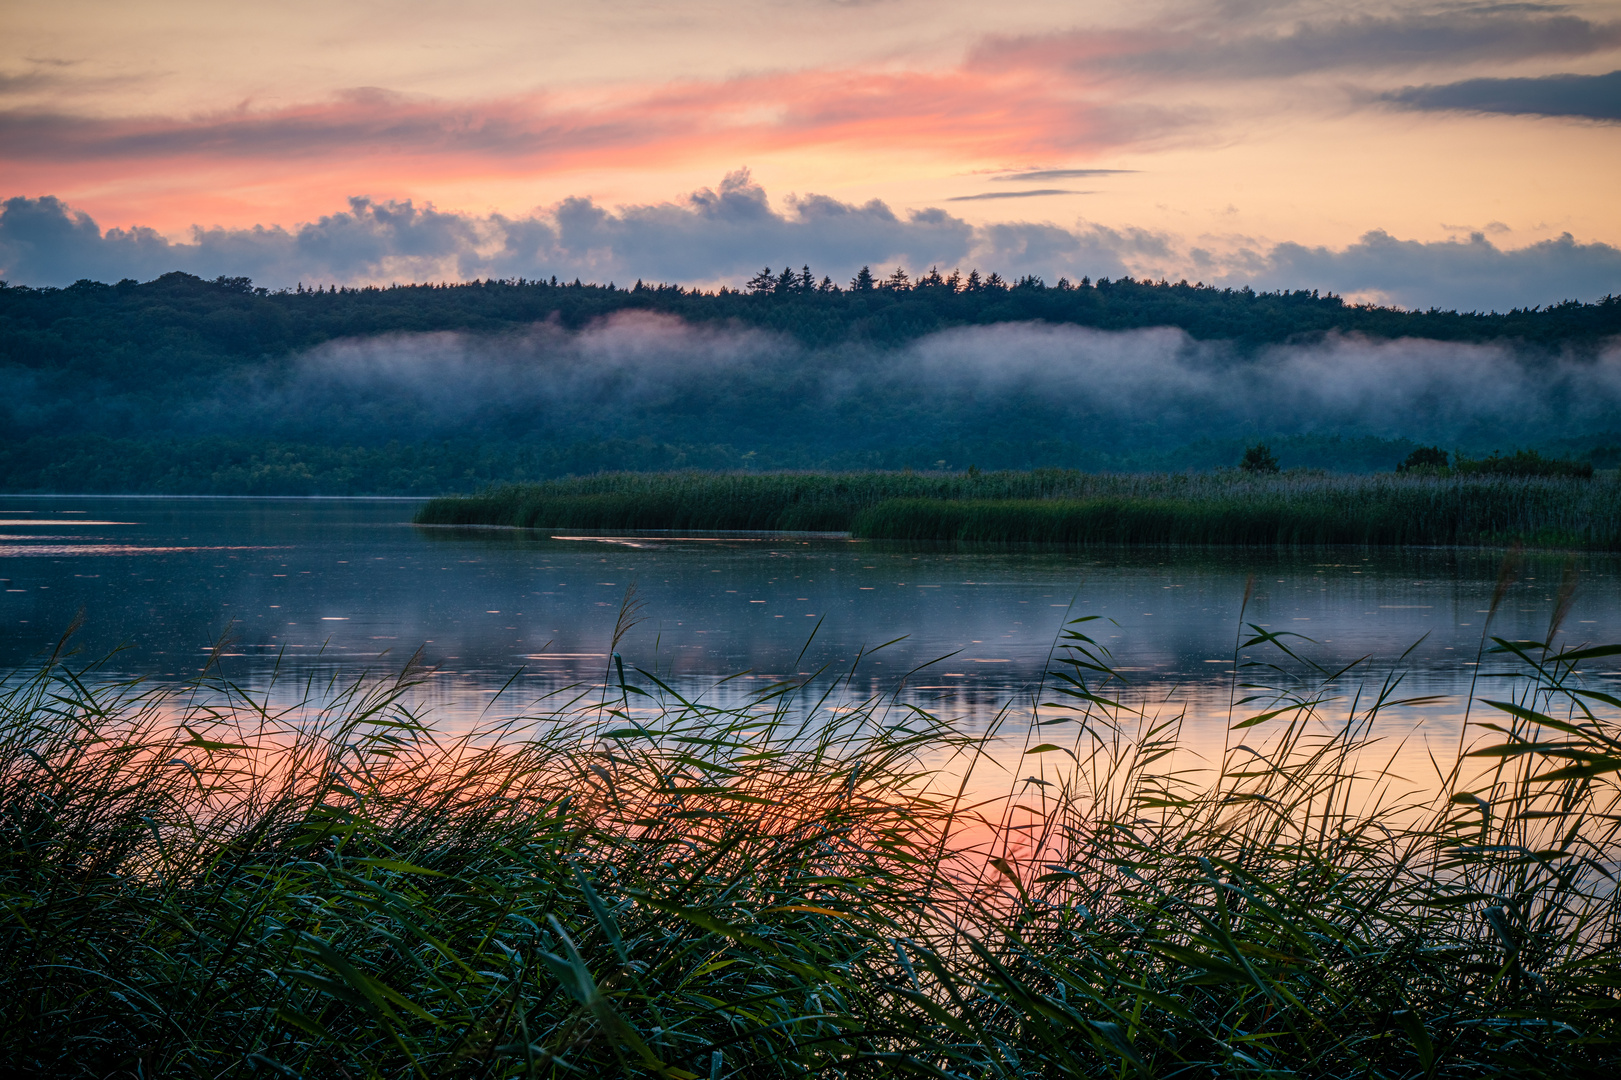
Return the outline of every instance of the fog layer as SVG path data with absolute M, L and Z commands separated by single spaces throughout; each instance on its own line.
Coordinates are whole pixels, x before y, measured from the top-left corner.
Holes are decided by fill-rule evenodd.
M 180 407 L 186 426 L 205 433 L 252 432 L 341 440 L 465 435 L 557 442 L 593 438 L 638 438 L 765 448 L 789 445 L 852 449 L 928 443 L 1059 440 L 1083 445 L 1153 447 L 1244 433 L 1350 433 L 1488 448 L 1611 429 L 1621 401 L 1621 343 L 1583 357 L 1519 351 L 1509 346 L 1331 336 L 1318 343 L 1243 353 L 1169 328 L 1113 332 L 1070 326 L 1015 324 L 950 330 L 889 351 L 853 345 L 815 351 L 768 331 L 696 327 L 665 316 L 626 311 L 576 333 L 545 322 L 511 337 L 439 333 L 342 340 L 322 345 L 281 367 L 238 378 Z

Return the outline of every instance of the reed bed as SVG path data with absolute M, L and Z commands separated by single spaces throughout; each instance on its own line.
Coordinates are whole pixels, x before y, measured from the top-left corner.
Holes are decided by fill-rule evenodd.
M 1235 686 L 1228 748 L 1199 768 L 1179 748 L 1183 720 L 1174 709 L 1133 706 L 1083 619 L 1067 626 L 1032 723 L 1012 701 L 999 731 L 970 733 L 916 708 L 839 698 L 841 683 L 778 684 L 737 709 L 688 700 L 636 668 L 556 698 L 534 715 L 452 735 L 409 707 L 415 675 L 306 689 L 302 704 L 281 709 L 216 677 L 179 690 L 94 683 L 59 659 L 0 698 L 0 986 L 5 1004 L 0 1064 L 9 1075 L 234 1076 L 1100 1077 L 1151 1076 L 1453 1077 L 1610 1075 L 1621 1034 L 1621 903 L 1616 890 L 1621 700 L 1584 687 L 1580 667 L 1621 650 L 1559 647 L 1557 611 L 1545 642 L 1497 641 L 1486 657 L 1515 671 L 1432 779 L 1402 782 L 1377 764 L 1391 753 L 1372 732 L 1380 715 L 1405 707 L 1397 678 L 1372 676 L 1358 696 L 1265 630 L 1246 630 L 1241 648 L 1278 645 L 1277 664 L 1246 668 Z M 988 795 L 982 771 L 1011 760 L 1018 766 Z
M 414 519 L 424 524 L 623 529 L 687 529 L 847 531 L 859 511 L 891 498 L 1043 499 L 1072 495 L 1099 478 L 1071 470 L 1038 470 L 1031 472 L 993 472 L 969 474 L 924 474 L 904 472 L 834 473 L 614 473 L 500 487 L 472 496 L 438 498 L 427 503 Z
M 1313 544 L 1526 546 L 1598 550 L 1621 550 L 1621 479 L 1395 474 L 1344 477 L 1302 472 L 1269 476 L 1230 471 L 1200 474 L 1091 474 L 1068 470 L 972 474 L 861 473 L 857 474 L 613 474 L 498 488 L 473 496 L 430 500 L 414 519 L 421 524 L 620 530 L 659 529 L 847 531 L 864 538 L 940 542 L 1031 542 L 1065 544 Z

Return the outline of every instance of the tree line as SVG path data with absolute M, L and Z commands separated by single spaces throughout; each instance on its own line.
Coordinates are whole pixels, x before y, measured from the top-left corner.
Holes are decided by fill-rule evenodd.
M 1046 282 L 1029 274 L 1009 283 L 997 273 L 928 271 L 914 278 L 901 268 L 881 277 L 866 266 L 845 286 L 806 267 L 760 272 L 741 289 L 698 290 L 667 283 L 603 284 L 525 278 L 361 287 L 326 285 L 271 291 L 238 276 L 205 280 L 176 271 L 147 282 L 79 282 L 63 289 L 0 285 L 0 366 L 86 372 L 114 379 L 274 359 L 341 337 L 448 330 L 495 334 L 551 318 L 573 329 L 626 309 L 660 312 L 692 322 L 737 324 L 784 332 L 813 347 L 854 341 L 890 347 L 951 327 L 1009 322 L 1065 323 L 1111 330 L 1173 326 L 1200 340 L 1227 340 L 1244 347 L 1311 340 L 1332 333 L 1474 341 L 1504 340 L 1538 348 L 1590 350 L 1621 332 L 1621 297 L 1495 312 L 1417 311 L 1348 303 L 1335 294 L 1303 289 L 1268 292 L 1126 278 Z
M 755 296 L 768 295 L 778 296 L 819 294 L 825 296 L 846 291 L 857 293 L 897 293 L 942 291 L 953 295 L 959 293 L 1006 292 L 1011 286 L 994 271 L 982 278 L 976 267 L 965 278 L 958 268 L 943 276 L 936 265 L 914 281 L 900 265 L 886 278 L 877 278 L 869 265 L 864 265 L 850 281 L 846 290 L 824 275 L 819 284 L 807 263 L 798 273 L 788 266 L 778 275 L 767 266 L 747 282 L 748 293 Z M 1029 289 L 1046 289 L 1045 281 L 1037 275 L 1026 275 L 1011 287 Z M 1090 277 L 1083 277 L 1078 285 L 1062 276 L 1053 288 L 1061 292 L 1091 286 Z M 1193 288 L 1206 288 L 1201 281 Z M 636 288 L 646 288 L 639 279 Z M 1122 284 L 1132 281 L 1129 277 L 1122 279 Z M 1102 286 L 1112 284 L 1103 278 Z

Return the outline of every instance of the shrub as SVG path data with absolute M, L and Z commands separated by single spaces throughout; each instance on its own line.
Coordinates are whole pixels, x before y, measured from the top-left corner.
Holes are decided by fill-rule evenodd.
M 1262 443 L 1247 448 L 1239 467 L 1245 472 L 1256 473 L 1274 474 L 1280 471 L 1279 463 L 1266 444 Z
M 1420 447 L 1412 451 L 1403 462 L 1397 466 L 1397 472 L 1405 472 L 1416 469 L 1435 470 L 1445 470 L 1448 466 L 1448 454 L 1438 447 Z
M 1520 450 L 1506 457 L 1496 452 L 1484 459 L 1469 459 L 1459 455 L 1456 466 L 1457 471 L 1464 475 L 1487 474 L 1523 477 L 1558 477 L 1587 479 L 1593 477 L 1594 467 L 1591 461 L 1579 462 L 1563 459 L 1543 458 L 1536 450 Z

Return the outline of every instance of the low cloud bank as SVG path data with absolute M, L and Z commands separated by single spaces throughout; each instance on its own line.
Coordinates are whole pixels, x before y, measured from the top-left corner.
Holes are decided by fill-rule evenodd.
M 861 265 L 979 269 L 1009 277 L 1168 277 L 1263 289 L 1320 289 L 1409 307 L 1499 310 L 1621 293 L 1621 249 L 1601 242 L 1582 243 L 1569 235 L 1509 250 L 1476 233 L 1465 241 L 1418 242 L 1374 230 L 1342 250 L 1285 243 L 1211 252 L 1164 233 L 1083 223 L 1070 228 L 1048 223 L 1010 222 L 976 226 L 937 208 L 899 214 L 878 199 L 859 205 L 811 194 L 773 208 L 764 190 L 742 170 L 682 201 L 609 209 L 577 197 L 526 217 L 459 215 L 406 203 L 351 199 L 349 209 L 297 227 L 196 228 L 188 241 L 174 243 L 149 228 L 107 229 L 53 197 L 8 199 L 0 210 L 0 277 L 14 284 L 65 285 L 77 280 L 148 279 L 177 268 L 206 277 L 243 275 L 272 288 L 319 283 L 353 284 L 512 277 L 737 284 L 765 266 L 803 265 L 845 282 Z
M 1278 346 L 1247 354 L 1167 328 L 1113 332 L 1070 326 L 1007 324 L 939 332 L 889 352 L 854 346 L 814 350 L 771 332 L 698 326 L 647 312 L 624 312 L 578 332 L 543 323 L 520 335 L 491 337 L 456 333 L 397 335 L 329 342 L 274 373 L 248 376 L 178 408 L 167 418 L 190 430 L 225 433 L 243 430 L 352 440 L 466 435 L 560 442 L 593 438 L 638 438 L 752 448 L 796 446 L 837 450 L 920 444 L 1036 443 L 1046 439 L 1099 448 L 1160 449 L 1251 432 L 1297 434 L 1351 433 L 1489 450 L 1613 428 L 1621 409 L 1621 345 L 1584 357 L 1523 352 L 1501 345 L 1333 337 L 1312 346 Z

